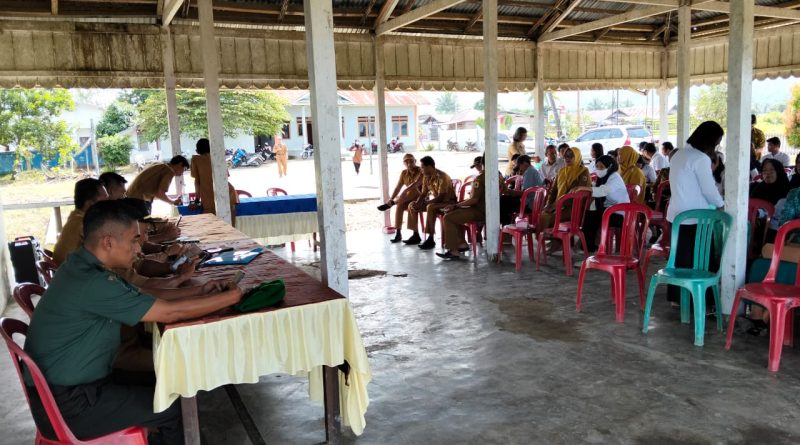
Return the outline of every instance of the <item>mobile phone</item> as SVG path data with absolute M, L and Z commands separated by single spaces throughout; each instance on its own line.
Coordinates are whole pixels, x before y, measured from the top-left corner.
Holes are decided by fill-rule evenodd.
M 188 257 L 186 255 L 182 255 L 171 264 L 170 268 L 172 272 L 176 272 L 179 267 L 188 261 Z
M 179 227 L 182 220 L 182 215 L 180 215 L 176 223 L 176 227 Z
M 197 262 L 196 269 L 200 267 L 205 261 L 212 257 L 212 254 L 209 253 L 205 251 L 202 251 L 198 257 L 199 261 Z
M 226 289 L 230 290 L 234 289 L 243 278 L 245 274 L 243 270 L 237 270 L 235 274 L 229 283 Z
M 217 248 L 210 248 L 205 250 L 208 254 L 214 255 L 226 252 L 233 251 L 233 247 L 221 247 Z

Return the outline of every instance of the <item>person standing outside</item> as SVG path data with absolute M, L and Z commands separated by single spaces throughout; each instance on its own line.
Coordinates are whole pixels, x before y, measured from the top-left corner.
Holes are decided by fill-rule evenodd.
M 216 214 L 212 164 L 210 153 L 210 144 L 209 140 L 205 138 L 200 138 L 196 144 L 196 155 L 192 156 L 191 169 L 191 175 L 194 180 L 194 184 L 196 196 L 202 204 L 203 213 L 207 213 Z M 232 226 L 235 226 L 236 205 L 238 202 L 238 196 L 234 187 L 228 182 L 228 187 L 231 217 Z
M 765 136 L 762 130 L 755 127 L 757 120 L 755 114 L 751 114 L 751 144 L 754 146 L 757 160 L 761 160 L 762 155 L 766 140 Z
M 276 161 L 278 165 L 278 172 L 280 178 L 287 175 L 288 153 L 288 149 L 284 143 L 281 135 L 275 135 L 274 142 L 273 151 L 275 155 Z
M 146 202 L 148 212 L 152 212 L 152 201 L 156 198 L 172 205 L 177 205 L 181 204 L 181 200 L 180 196 L 174 200 L 170 199 L 166 194 L 173 179 L 178 176 L 182 176 L 189 167 L 189 161 L 184 157 L 180 155 L 174 157 L 167 163 L 157 164 L 147 168 L 138 175 L 132 182 L 127 191 L 127 197 L 141 199 Z
M 514 164 L 511 160 L 515 154 L 521 156 L 526 154 L 524 142 L 527 137 L 527 130 L 523 127 L 518 127 L 515 132 L 512 138 L 512 143 L 508 146 L 507 153 L 508 165 L 507 163 L 505 174 L 506 177 L 513 175 Z
M 408 153 L 404 155 L 403 162 L 406 168 L 400 175 L 398 182 L 388 202 L 377 207 L 379 211 L 385 211 L 396 205 L 394 226 L 397 230 L 394 238 L 390 240 L 393 244 L 402 241 L 401 229 L 403 221 L 403 213 L 408 210 L 409 204 L 416 201 L 419 197 L 422 178 L 422 169 L 416 165 L 416 160 L 413 154 Z M 410 219 L 407 223 L 407 228 L 412 229 Z
M 356 149 L 355 149 L 352 161 L 355 169 L 356 175 L 359 175 L 360 167 L 361 164 L 363 159 L 363 153 L 364 149 L 359 145 L 356 145 Z

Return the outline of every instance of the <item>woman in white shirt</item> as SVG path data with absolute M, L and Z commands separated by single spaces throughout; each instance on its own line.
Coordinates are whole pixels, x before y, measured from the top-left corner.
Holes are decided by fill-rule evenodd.
M 589 170 L 590 174 L 596 173 L 596 162 L 600 157 L 604 155 L 604 149 L 601 143 L 592 143 L 590 151 L 591 159 L 589 165 L 587 166 Z
M 595 252 L 597 248 L 596 240 L 598 231 L 601 227 L 603 214 L 606 208 L 617 204 L 630 202 L 626 186 L 618 171 L 618 164 L 615 159 L 607 154 L 598 158 L 595 162 L 597 181 L 591 189 L 593 200 L 585 216 L 582 228 L 589 252 Z M 610 219 L 610 225 L 614 227 L 622 227 L 623 217 L 615 212 Z
M 686 142 L 685 146 L 674 155 L 670 162 L 669 176 L 671 196 L 666 218 L 671 223 L 678 214 L 690 210 L 716 208 L 720 209 L 725 205 L 713 176 L 711 157 L 724 136 L 724 131 L 718 123 L 708 120 L 699 125 Z M 675 264 L 679 268 L 693 268 L 696 228 L 696 224 L 684 224 L 679 228 L 678 240 L 672 240 L 673 244 L 672 248 L 677 250 Z M 668 290 L 668 300 L 675 304 L 680 300 L 680 288 L 669 285 Z M 716 255 L 711 255 L 710 270 L 714 273 L 719 267 Z M 707 302 L 712 294 L 710 287 L 707 294 Z M 713 306 L 713 297 L 709 300 Z

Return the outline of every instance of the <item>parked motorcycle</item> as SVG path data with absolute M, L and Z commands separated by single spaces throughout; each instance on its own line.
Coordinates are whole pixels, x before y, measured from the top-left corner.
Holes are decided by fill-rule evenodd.
M 471 140 L 467 140 L 465 144 L 465 149 L 466 151 L 475 152 L 479 151 L 478 143 Z
M 244 149 L 239 148 L 235 152 L 228 164 L 229 168 L 236 168 L 241 166 L 250 167 L 257 167 L 262 166 L 263 160 L 260 154 L 256 153 L 249 155 L 247 153 Z
M 460 147 L 457 141 L 456 141 L 451 138 L 452 139 L 448 139 L 447 143 L 447 147 L 448 151 L 460 151 Z
M 307 144 L 304 148 L 301 158 L 305 160 L 306 159 L 313 158 L 314 153 L 314 149 L 312 145 L 311 144 Z
M 263 161 L 266 162 L 270 160 L 275 160 L 275 155 L 270 146 L 266 143 L 262 146 L 256 147 L 255 150 L 256 153 L 259 154 Z
M 401 142 L 395 139 L 391 139 L 393 140 L 388 144 L 387 145 L 387 152 L 389 153 L 393 153 L 404 152 L 404 146 L 403 142 Z

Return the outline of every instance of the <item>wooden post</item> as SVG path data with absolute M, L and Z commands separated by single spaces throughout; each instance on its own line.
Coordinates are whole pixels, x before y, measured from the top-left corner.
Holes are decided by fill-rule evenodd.
M 181 405 L 184 434 L 184 443 L 187 445 L 200 445 L 201 441 L 197 402 L 196 397 L 181 397 L 180 400 Z
M 60 234 L 63 228 L 63 224 L 61 212 L 61 208 L 59 206 L 55 206 L 54 208 L 53 206 L 54 216 L 55 226 L 57 235 Z
M 659 127 L 660 139 L 661 143 L 668 141 L 669 133 L 669 122 L 668 115 L 669 109 L 668 105 L 669 89 L 664 85 L 658 89 L 659 101 L 659 115 L 660 123 Z
M 545 125 L 546 117 L 544 111 L 544 74 L 542 50 L 541 45 L 536 45 L 536 84 L 535 95 L 536 101 L 535 106 L 536 114 L 535 147 L 536 153 L 543 161 L 545 157 Z
M 384 61 L 383 43 L 384 39 L 381 37 L 373 37 L 374 57 L 375 70 L 376 74 L 374 93 L 375 97 L 376 115 L 376 137 L 379 153 L 380 182 L 383 202 L 387 202 L 389 198 L 388 157 L 387 148 L 388 141 L 385 96 Z M 384 211 L 384 231 L 387 233 L 392 233 L 391 211 Z M 398 227 L 394 229 L 400 230 L 402 228 Z
M 337 445 L 341 444 L 341 426 L 340 405 L 338 367 L 323 366 L 323 382 L 325 417 L 326 444 L 331 445 Z
M 690 133 L 690 68 L 691 18 L 691 9 L 688 1 L 683 0 L 681 5 L 678 9 L 679 25 L 677 59 L 678 81 L 678 99 L 677 122 L 677 141 L 676 148 L 682 148 L 687 140 Z
M 0 312 L 2 314 L 11 296 L 11 286 L 12 282 L 11 273 L 12 269 L 10 259 L 9 252 L 5 245 L 6 236 L 4 224 L 4 213 L 1 193 L 0 196 L 0 239 L 4 244 L 0 250 Z
M 500 228 L 499 187 L 498 169 L 497 114 L 498 75 L 497 62 L 497 0 L 483 0 L 482 10 L 483 14 L 484 98 L 485 150 L 484 154 L 485 182 L 485 219 L 486 229 L 485 250 L 489 259 L 492 260 L 496 258 L 497 246 Z
M 340 140 L 341 122 L 339 118 L 333 33 L 332 0 L 304 0 L 306 39 L 306 47 L 311 98 L 311 114 L 314 120 L 313 127 L 313 139 L 317 145 L 314 152 L 316 177 L 318 218 L 321 249 L 320 269 L 323 284 L 345 296 L 348 295 L 348 271 L 340 149 L 341 144 Z
M 748 238 L 748 222 L 747 217 L 750 162 L 750 130 L 753 65 L 754 0 L 738 0 L 731 3 L 729 44 L 727 115 L 725 171 L 725 209 L 735 220 L 728 238 L 726 253 L 722 256 L 721 273 L 721 286 L 722 310 L 724 314 L 730 314 L 735 292 L 745 282 Z
M 173 157 L 181 154 L 180 134 L 179 119 L 177 106 L 176 87 L 176 81 L 174 71 L 174 50 L 172 42 L 170 29 L 162 29 L 161 37 L 166 99 L 168 127 L 171 145 L 171 152 Z M 175 182 L 176 190 L 179 195 L 182 195 L 184 186 L 182 176 L 175 176 Z
M 213 21 L 212 0 L 198 0 L 198 9 L 200 25 L 200 41 L 203 52 L 203 70 L 207 104 L 207 116 L 212 163 L 213 183 L 216 211 L 217 216 L 229 224 L 231 223 L 230 203 L 228 187 L 228 174 L 224 154 L 225 150 L 223 129 L 219 95 L 219 64 L 217 46 L 214 34 Z

